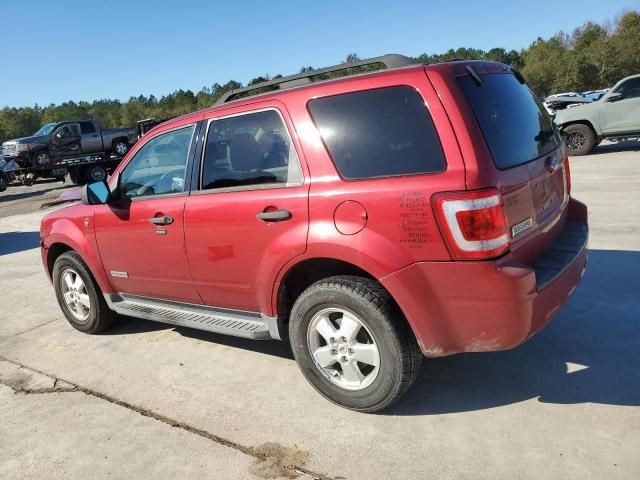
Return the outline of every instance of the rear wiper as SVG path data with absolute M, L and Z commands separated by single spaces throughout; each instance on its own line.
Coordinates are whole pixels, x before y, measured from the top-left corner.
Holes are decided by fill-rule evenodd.
M 553 129 L 549 130 L 540 130 L 538 134 L 533 138 L 538 142 L 546 142 L 553 137 L 555 133 Z
M 483 82 L 482 78 L 480 76 L 475 69 L 471 65 L 467 65 L 465 68 L 469 74 L 470 74 L 477 86 L 481 86 Z

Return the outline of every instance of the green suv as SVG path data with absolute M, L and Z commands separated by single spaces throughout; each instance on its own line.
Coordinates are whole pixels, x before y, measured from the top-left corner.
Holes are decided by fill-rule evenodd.
M 634 138 L 640 138 L 640 75 L 632 75 L 621 80 L 597 101 L 563 110 L 557 111 L 554 121 L 565 135 L 566 144 L 572 155 L 586 155 L 605 138 L 619 140 Z

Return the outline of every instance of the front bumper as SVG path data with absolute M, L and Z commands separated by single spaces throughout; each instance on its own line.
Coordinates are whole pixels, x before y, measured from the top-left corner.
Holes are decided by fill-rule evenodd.
M 586 269 L 588 231 L 586 206 L 572 199 L 565 224 L 554 240 L 531 265 L 525 265 L 510 254 L 494 261 L 470 262 L 418 262 L 380 280 L 397 301 L 411 325 L 424 354 L 431 357 L 444 356 L 462 352 L 493 351 L 509 349 L 518 346 L 544 327 L 575 290 Z

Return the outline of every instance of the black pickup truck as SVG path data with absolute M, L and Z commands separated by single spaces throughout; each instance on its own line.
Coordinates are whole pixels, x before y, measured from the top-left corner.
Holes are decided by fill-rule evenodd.
M 80 120 L 46 124 L 31 136 L 7 141 L 2 144 L 2 154 L 5 160 L 15 160 L 31 181 L 38 177 L 51 178 L 63 178 L 68 172 L 75 183 L 82 183 L 89 180 L 99 181 L 106 177 L 107 171 L 123 157 L 137 140 L 137 130 L 133 128 L 102 130 L 95 120 Z

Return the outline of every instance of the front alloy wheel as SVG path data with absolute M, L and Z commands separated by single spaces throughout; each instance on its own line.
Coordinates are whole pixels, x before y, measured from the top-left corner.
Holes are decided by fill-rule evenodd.
M 87 323 L 91 309 L 90 298 L 88 294 L 86 286 L 80 275 L 71 268 L 68 268 L 62 272 L 60 279 L 60 287 L 65 304 L 70 313 L 71 313 L 78 323 L 82 324 Z
M 100 333 L 108 328 L 115 318 L 115 313 L 110 310 L 97 284 L 86 265 L 76 252 L 69 251 L 62 254 L 55 260 L 52 273 L 53 283 L 58 303 L 69 323 L 76 329 L 83 332 L 93 334 Z

